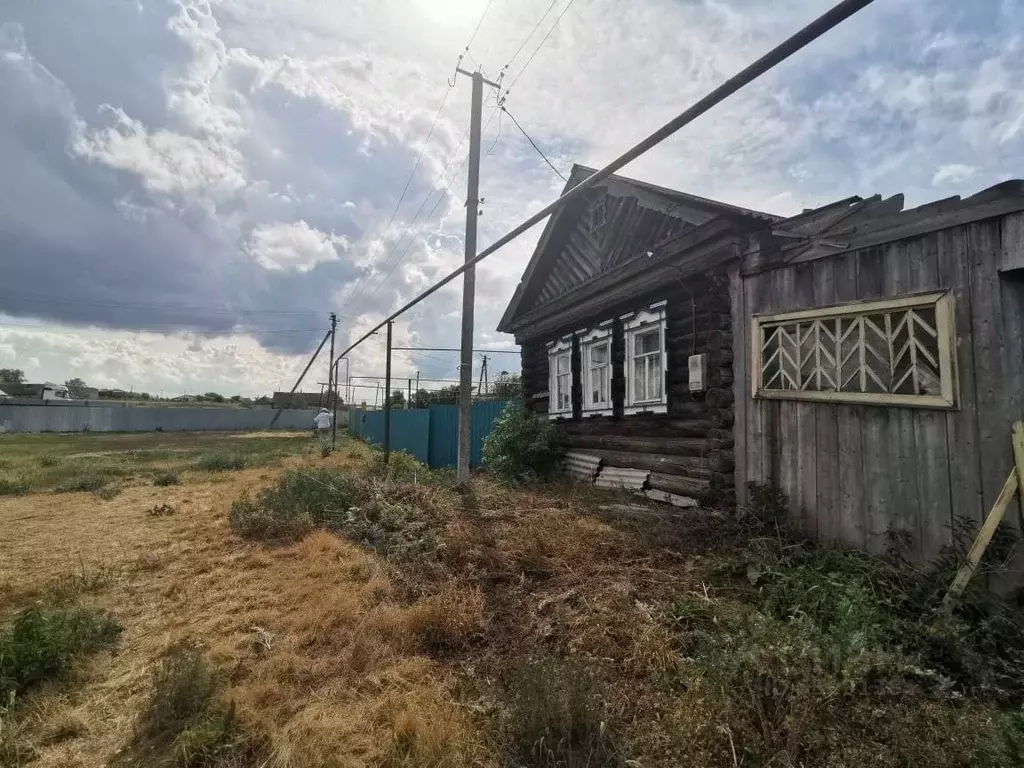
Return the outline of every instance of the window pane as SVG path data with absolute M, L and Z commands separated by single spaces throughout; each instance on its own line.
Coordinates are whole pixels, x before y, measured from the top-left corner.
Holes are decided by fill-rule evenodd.
M 559 375 L 570 373 L 570 357 L 567 353 L 556 357 L 557 372 Z
M 633 397 L 634 401 L 641 401 L 647 399 L 644 372 L 645 368 L 644 359 L 639 359 L 634 362 L 633 371 Z
M 608 389 L 608 368 L 606 367 L 591 368 L 590 373 L 590 388 L 591 404 L 602 404 L 608 401 L 607 393 Z
M 647 358 L 648 363 L 647 368 L 647 386 L 648 398 L 652 400 L 656 400 L 661 398 L 661 386 L 662 382 L 661 367 L 661 355 L 653 355 Z
M 660 351 L 660 329 L 657 328 L 634 335 L 634 354 L 637 355 Z
M 594 366 L 605 365 L 608 361 L 608 347 L 607 343 L 601 343 L 591 347 L 591 365 Z

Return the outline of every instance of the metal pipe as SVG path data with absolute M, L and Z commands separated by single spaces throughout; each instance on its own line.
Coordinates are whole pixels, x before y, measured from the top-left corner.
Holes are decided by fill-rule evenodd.
M 844 0 L 835 6 L 727 81 L 626 152 L 565 193 L 465 263 L 393 313 L 345 350 L 346 354 L 386 324 L 392 321 L 531 228 L 564 205 L 581 196 L 588 190 L 607 178 L 745 86 L 873 2 L 875 0 Z

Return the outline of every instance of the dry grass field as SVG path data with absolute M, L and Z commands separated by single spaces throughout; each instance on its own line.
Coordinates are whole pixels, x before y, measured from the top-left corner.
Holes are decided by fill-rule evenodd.
M 973 602 L 945 625 L 926 612 L 942 584 L 907 567 L 789 542 L 756 521 L 659 507 L 619 494 L 567 486 L 511 490 L 482 475 L 467 490 L 399 455 L 387 470 L 367 447 L 346 439 L 326 458 L 308 436 L 259 435 L 1 436 L 0 478 L 12 492 L 0 497 L 0 631 L 11 633 L 25 611 L 85 611 L 117 621 L 120 634 L 78 654 L 50 678 L 19 687 L 16 666 L 7 687 L 18 694 L 0 706 L 0 766 L 406 766 L 410 768 L 478 766 L 913 766 L 1015 765 L 1021 759 L 1024 650 L 1011 615 Z M 82 472 L 102 475 L 104 482 L 87 491 L 65 490 Z M 269 516 L 305 510 L 268 528 Z M 0 633 L 0 691 L 4 687 L 3 641 Z

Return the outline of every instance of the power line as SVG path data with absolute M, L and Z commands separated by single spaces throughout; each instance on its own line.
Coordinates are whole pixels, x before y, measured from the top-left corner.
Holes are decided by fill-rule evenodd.
M 426 351 L 449 352 L 461 352 L 460 348 L 445 348 L 423 347 L 401 347 L 393 346 L 392 351 Z M 511 354 L 520 355 L 520 351 L 516 350 L 484 349 L 473 349 L 473 353 L 502 354 Z
M 411 237 L 405 250 L 379 282 L 368 298 L 368 300 L 373 298 L 410 253 L 412 248 L 445 197 L 445 192 L 449 190 L 449 185 L 459 174 L 468 161 L 468 152 L 451 177 L 444 180 L 441 186 L 439 195 L 433 206 L 421 223 L 415 234 Z M 483 130 L 486 131 L 498 109 L 494 108 Z
M 503 113 L 507 114 L 519 130 L 549 167 L 562 179 L 562 181 L 567 183 L 567 179 L 552 163 L 536 143 L 529 135 L 510 111 L 503 105 L 501 109 Z
M 533 28 L 530 32 L 523 40 L 515 52 L 506 63 L 502 69 L 502 73 L 506 72 L 522 51 L 533 36 L 537 31 L 545 19 L 557 4 L 559 0 L 552 0 L 548 7 L 538 20 Z
M 541 49 L 545 44 L 561 20 L 572 6 L 575 0 L 570 0 L 560 13 L 553 24 L 528 59 L 526 63 L 519 71 L 505 91 L 504 97 L 507 98 L 508 94 L 518 81 Z
M 871 4 L 875 0 L 843 0 L 722 84 L 602 168 L 598 170 L 510 231 L 394 312 L 344 350 L 340 356 L 345 355 L 380 329 L 415 306 L 570 202 L 578 198 L 628 164 L 644 154 L 735 93 L 799 51 L 854 14 Z
M 447 88 L 427 136 L 423 144 L 393 212 L 384 230 L 385 236 L 390 228 L 420 165 L 421 160 L 449 96 L 456 82 L 454 77 L 447 81 Z M 456 73 L 464 57 L 468 55 L 471 47 L 494 1 L 488 1 L 462 53 L 456 58 Z M 433 188 L 428 191 L 407 230 L 396 242 L 382 264 L 382 269 L 386 267 L 409 231 L 411 230 L 433 192 Z M 372 270 L 362 274 L 355 282 L 342 304 L 342 308 L 347 308 Z M 451 158 L 445 167 L 445 172 L 465 141 L 465 136 L 453 152 Z M 376 295 L 380 288 L 379 284 L 372 295 Z
M 453 85 L 448 85 L 444 92 L 442 99 L 427 135 L 422 144 L 411 171 L 407 179 L 397 202 L 383 231 L 386 235 L 394 221 L 398 211 L 407 194 L 413 180 L 422 160 L 424 154 L 437 125 L 453 87 Z M 356 295 L 365 278 L 366 272 L 354 282 L 344 305 L 346 307 L 352 296 Z

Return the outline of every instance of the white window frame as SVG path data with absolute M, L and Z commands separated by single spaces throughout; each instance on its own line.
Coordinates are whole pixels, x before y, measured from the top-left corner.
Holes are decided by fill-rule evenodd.
M 623 411 L 625 415 L 641 413 L 667 413 L 667 357 L 665 341 L 666 321 L 666 300 L 651 305 L 646 309 L 624 315 L 620 318 L 623 322 L 625 350 L 626 397 Z M 660 335 L 661 375 L 661 393 L 660 398 L 641 401 L 636 400 L 634 390 L 634 366 L 635 362 L 634 337 L 657 327 Z
M 587 417 L 613 414 L 612 386 L 613 370 L 612 354 L 613 350 L 612 327 L 612 320 L 608 320 L 601 323 L 595 328 L 588 331 L 577 332 L 580 343 L 583 390 L 582 415 Z M 603 345 L 607 347 L 608 353 L 606 391 L 606 399 L 599 403 L 590 403 L 590 394 L 593 389 L 591 357 L 594 348 Z
M 572 363 L 572 336 L 566 336 L 556 342 L 548 342 L 549 383 L 549 419 L 571 418 L 573 413 L 572 400 L 572 390 L 574 383 L 574 373 Z M 569 371 L 568 375 L 569 387 L 569 402 L 567 408 L 559 408 L 558 397 L 558 385 L 557 360 L 563 356 L 567 356 L 569 361 Z
M 755 399 L 771 399 L 931 408 L 952 410 L 958 408 L 958 377 L 955 351 L 956 345 L 953 298 L 949 292 L 933 292 L 880 300 L 853 302 L 794 312 L 753 316 L 751 328 L 751 360 L 752 394 Z M 834 388 L 809 390 L 796 388 L 801 382 L 790 382 L 791 388 L 765 388 L 763 380 L 765 363 L 763 354 L 767 345 L 766 332 L 771 333 L 778 325 L 796 322 L 806 323 L 807 332 L 812 332 L 815 321 L 823 321 L 834 337 L 836 332 L 830 322 L 843 318 L 860 317 L 910 310 L 916 307 L 934 309 L 936 328 L 922 331 L 934 336 L 937 343 L 937 365 L 939 377 L 939 392 L 935 394 L 913 394 L 859 391 L 838 391 Z M 866 389 L 865 378 L 868 374 L 864 365 L 864 342 L 861 330 L 859 374 L 862 388 Z M 905 352 L 894 348 L 890 336 L 886 353 L 891 357 Z M 826 379 L 831 373 L 832 380 L 841 378 L 842 372 L 818 374 Z M 824 365 L 835 365 L 830 359 L 826 359 Z M 798 360 L 796 371 L 803 370 Z M 916 381 L 917 371 L 911 371 Z M 822 358 L 829 357 L 819 351 Z

